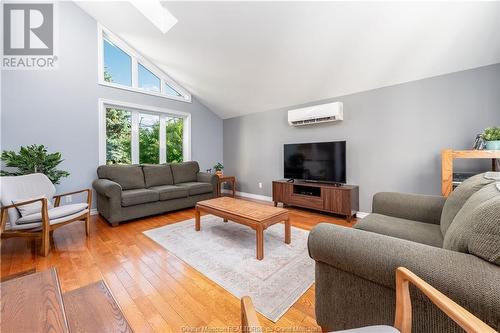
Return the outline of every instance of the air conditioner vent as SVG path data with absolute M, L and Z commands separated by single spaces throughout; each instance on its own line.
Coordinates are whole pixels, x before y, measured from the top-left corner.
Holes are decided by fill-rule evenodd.
M 333 103 L 323 104 L 299 109 L 289 110 L 288 113 L 288 121 L 291 126 L 296 126 L 305 125 L 328 122 L 343 120 L 343 104 L 340 102 L 335 102 Z

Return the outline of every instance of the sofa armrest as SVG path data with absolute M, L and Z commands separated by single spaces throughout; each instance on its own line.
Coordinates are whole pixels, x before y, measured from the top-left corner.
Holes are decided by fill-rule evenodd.
M 211 173 L 203 172 L 198 172 L 197 175 L 197 180 L 198 182 L 202 182 L 216 184 L 217 182 L 217 175 Z
M 500 325 L 498 313 L 500 306 L 500 284 L 498 280 L 500 273 L 500 267 L 472 255 L 448 250 L 365 231 L 323 223 L 315 227 L 310 233 L 308 242 L 309 254 L 316 262 L 321 262 L 348 273 L 391 289 L 395 289 L 395 271 L 399 266 L 407 268 L 426 281 L 434 287 L 472 312 L 482 319 Z
M 215 197 L 217 194 L 218 178 L 219 177 L 215 174 L 204 172 L 198 172 L 197 175 L 197 181 L 199 182 L 212 183 L 213 193 Z
M 107 179 L 97 179 L 93 181 L 92 185 L 96 192 L 100 194 L 109 198 L 116 197 L 121 198 L 122 186 L 117 183 Z
M 388 192 L 381 192 L 374 195 L 373 200 L 373 205 L 372 209 L 374 213 L 422 222 L 436 224 L 440 224 L 441 214 L 446 198 L 441 196 L 422 195 Z

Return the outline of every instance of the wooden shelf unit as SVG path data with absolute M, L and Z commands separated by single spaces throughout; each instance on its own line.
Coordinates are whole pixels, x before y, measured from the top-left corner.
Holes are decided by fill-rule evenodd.
M 295 206 L 323 211 L 343 215 L 350 221 L 352 217 L 359 209 L 359 186 L 349 185 L 336 186 L 331 184 L 313 183 L 301 181 L 289 182 L 286 180 L 273 181 L 273 199 L 275 207 L 280 202 L 286 205 Z
M 500 159 L 500 151 L 490 150 L 460 150 L 444 149 L 442 152 L 442 195 L 446 197 L 452 192 L 453 188 L 453 165 L 454 159 L 492 159 L 492 170 L 496 170 L 496 159 Z

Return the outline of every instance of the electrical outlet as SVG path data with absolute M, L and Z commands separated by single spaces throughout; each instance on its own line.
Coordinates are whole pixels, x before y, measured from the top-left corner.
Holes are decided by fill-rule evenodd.
M 70 195 L 65 197 L 65 202 L 68 203 L 72 203 L 72 196 Z
M 262 188 L 262 183 L 260 182 L 259 181 L 258 185 L 261 190 Z

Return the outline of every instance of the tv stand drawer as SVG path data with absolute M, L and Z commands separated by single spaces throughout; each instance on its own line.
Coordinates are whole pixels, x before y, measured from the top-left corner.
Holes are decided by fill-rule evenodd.
M 295 194 L 290 194 L 289 204 L 308 208 L 317 209 L 324 209 L 323 199 L 320 197 L 307 195 Z
M 351 216 L 355 214 L 359 208 L 359 190 L 358 186 L 352 185 L 343 185 L 338 187 L 331 184 L 311 183 L 306 183 L 298 181 L 292 182 L 284 180 L 273 181 L 273 199 L 275 206 L 280 202 L 284 204 L 306 208 L 314 209 L 327 212 L 344 215 L 349 221 Z

